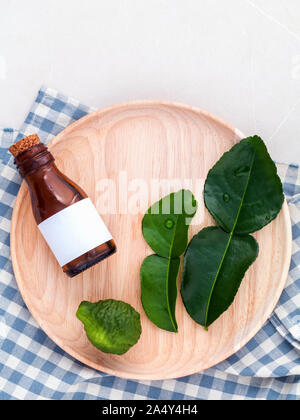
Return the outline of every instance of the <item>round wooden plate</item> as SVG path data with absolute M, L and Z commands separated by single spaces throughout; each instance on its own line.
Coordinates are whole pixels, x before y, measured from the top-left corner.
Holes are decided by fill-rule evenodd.
M 201 179 L 203 184 L 209 170 L 225 151 L 229 150 L 240 138 L 239 133 L 229 125 L 201 110 L 180 104 L 161 101 L 140 101 L 115 106 L 100 110 L 76 122 L 61 133 L 50 143 L 49 148 L 55 157 L 58 167 L 85 190 L 100 211 L 105 196 L 101 180 L 106 179 L 117 181 L 123 170 L 121 186 L 116 183 L 117 208 L 124 214 L 105 214 L 103 218 L 115 238 L 118 248 L 117 254 L 73 279 L 66 278 L 39 232 L 32 214 L 29 194 L 26 184 L 22 185 L 16 201 L 13 215 L 11 237 L 11 249 L 13 265 L 19 288 L 30 311 L 43 330 L 63 349 L 72 356 L 91 367 L 119 377 L 154 380 L 180 377 L 199 372 L 224 360 L 245 345 L 261 328 L 272 312 L 285 285 L 291 257 L 291 226 L 288 208 L 286 203 L 277 219 L 255 235 L 260 245 L 259 257 L 247 273 L 233 305 L 206 331 L 192 320 L 185 310 L 179 293 L 176 312 L 179 329 L 179 334 L 168 333 L 159 329 L 148 320 L 141 305 L 139 271 L 143 259 L 152 252 L 144 240 L 141 231 L 142 214 L 126 214 L 126 190 L 128 200 L 132 205 L 134 191 L 139 184 L 130 182 L 137 179 L 146 182 L 149 187 L 152 179 Z M 109 298 L 124 300 L 140 311 L 143 332 L 140 341 L 124 356 L 107 355 L 99 351 L 88 342 L 82 325 L 75 315 L 78 307 L 82 300 L 95 301 Z M 204 206 L 202 193 L 198 191 L 197 196 L 199 207 L 196 225 L 190 228 L 190 237 L 206 226 L 215 223 Z M 131 191 L 127 191 L 124 182 L 125 171 Z M 150 197 L 144 205 L 143 212 L 153 203 Z

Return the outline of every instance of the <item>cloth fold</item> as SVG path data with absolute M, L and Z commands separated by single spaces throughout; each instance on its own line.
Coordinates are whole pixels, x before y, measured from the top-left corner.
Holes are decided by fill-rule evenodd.
M 16 284 L 11 263 L 9 241 L 12 210 L 22 180 L 14 167 L 13 160 L 7 149 L 15 141 L 29 134 L 37 133 L 43 142 L 47 143 L 62 130 L 73 122 L 94 110 L 50 88 L 42 87 L 24 123 L 19 131 L 12 129 L 0 129 L 0 322 L 0 400 L 9 399 L 125 399 L 165 399 L 169 400 L 194 399 L 260 399 L 283 400 L 300 398 L 300 199 L 300 171 L 298 166 L 281 164 L 277 165 L 289 206 L 293 228 L 293 252 L 290 270 L 286 286 L 278 304 L 270 318 L 254 338 L 238 352 L 217 366 L 204 372 L 175 380 L 159 381 L 137 381 L 120 379 L 88 368 L 61 350 L 38 326 L 25 305 Z

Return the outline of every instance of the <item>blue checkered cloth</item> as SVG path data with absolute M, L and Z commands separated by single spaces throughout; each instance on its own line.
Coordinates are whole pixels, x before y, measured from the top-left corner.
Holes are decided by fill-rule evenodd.
M 13 272 L 10 254 L 10 226 L 13 207 L 21 182 L 7 148 L 15 141 L 29 134 L 38 133 L 42 141 L 46 143 L 67 126 L 93 110 L 49 88 L 42 88 L 39 93 L 25 122 L 19 131 L 8 129 L 0 130 L 0 322 L 0 400 L 12 399 L 23 400 L 35 399 L 70 400 L 88 399 L 121 400 L 141 399 L 166 400 L 228 400 L 232 399 L 295 400 L 300 399 L 300 199 L 300 172 L 298 166 L 278 164 L 279 174 L 283 182 L 293 224 L 293 255 L 287 285 L 273 314 L 256 336 L 242 349 L 221 364 L 204 372 L 179 379 L 162 381 L 137 381 L 120 379 L 94 370 L 80 363 L 61 350 L 39 327 L 28 310 L 17 287 Z

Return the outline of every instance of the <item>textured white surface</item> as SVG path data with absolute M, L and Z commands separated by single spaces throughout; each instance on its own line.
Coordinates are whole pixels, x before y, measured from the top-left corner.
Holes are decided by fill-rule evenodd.
M 274 160 L 300 164 L 300 0 L 148 0 L 25 0 L 0 1 L 0 126 L 19 128 L 40 86 L 44 84 L 77 98 L 82 102 L 98 108 L 112 104 L 135 99 L 162 99 L 178 101 L 203 108 L 226 120 L 247 134 L 259 134 L 265 139 Z

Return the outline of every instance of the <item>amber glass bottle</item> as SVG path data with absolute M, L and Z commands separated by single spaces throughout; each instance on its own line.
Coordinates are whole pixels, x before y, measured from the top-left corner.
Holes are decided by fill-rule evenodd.
M 41 143 L 37 135 L 32 135 L 21 140 L 9 149 L 15 158 L 15 162 L 21 175 L 25 180 L 29 188 L 34 216 L 40 230 L 63 270 L 69 277 L 73 277 L 116 252 L 116 245 L 105 225 L 91 201 L 83 190 L 59 171 L 54 162 L 54 158 L 45 145 Z

